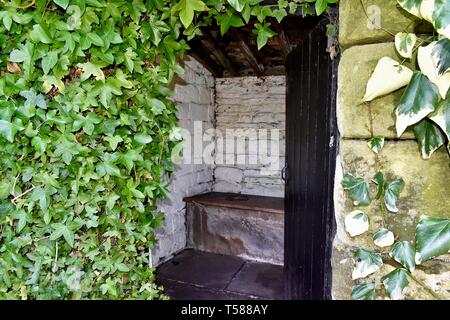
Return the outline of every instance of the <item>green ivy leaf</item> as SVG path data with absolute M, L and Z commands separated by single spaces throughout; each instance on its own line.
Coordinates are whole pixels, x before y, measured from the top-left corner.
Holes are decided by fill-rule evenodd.
M 33 29 L 30 34 L 30 37 L 33 42 L 37 43 L 41 42 L 46 44 L 50 44 L 53 42 L 46 28 L 39 24 L 33 25 Z
M 120 162 L 127 168 L 128 172 L 131 172 L 135 162 L 144 160 L 142 156 L 140 154 L 138 150 L 130 150 L 120 155 Z
M 364 283 L 353 287 L 352 289 L 351 298 L 353 300 L 374 300 L 375 298 L 375 284 L 373 283 Z
M 32 143 L 31 143 L 34 148 L 35 152 L 39 155 L 40 155 L 44 154 L 50 142 L 48 138 L 43 138 L 39 136 L 36 136 L 32 138 Z
M 42 211 L 45 212 L 47 211 L 51 201 L 50 195 L 51 196 L 57 193 L 57 189 L 56 189 L 52 186 L 48 186 L 46 187 L 38 187 L 33 190 L 31 194 L 31 200 L 33 201 L 37 201 L 39 202 L 39 206 Z
M 427 217 L 423 217 L 420 221 L 416 228 L 416 233 L 415 237 L 416 241 L 416 251 L 415 260 L 416 264 L 419 264 L 437 256 L 450 252 L 450 219 L 444 219 Z
M 160 100 L 156 98 L 153 98 L 149 99 L 149 104 L 151 108 L 153 113 L 155 114 L 159 114 L 164 110 L 166 109 L 166 105 Z
M 72 131 L 72 132 L 79 131 L 81 127 L 87 135 L 92 135 L 94 131 L 95 127 L 95 125 L 101 123 L 102 120 L 103 119 L 93 112 L 89 112 L 86 117 L 82 116 L 81 114 L 77 114 L 75 121 L 73 122 Z
M 45 98 L 42 94 L 36 94 L 33 88 L 29 89 L 31 90 L 21 91 L 19 95 L 26 99 L 24 106 L 25 108 L 36 107 L 36 106 L 42 109 L 47 109 L 47 104 Z
M 53 0 L 53 2 L 62 8 L 65 9 L 68 7 L 70 0 Z
M 122 142 L 123 142 L 123 140 L 121 136 L 117 135 L 118 136 L 111 136 L 105 137 L 105 141 L 109 142 L 110 148 L 114 151 L 116 150 L 119 143 Z
M 141 145 L 145 145 L 153 141 L 153 138 L 149 135 L 145 133 L 137 133 L 136 135 L 135 133 L 134 139 L 137 143 Z
M 105 153 L 102 158 L 102 161 L 97 165 L 96 169 L 100 176 L 102 177 L 106 175 L 120 177 L 121 175 L 120 169 L 115 165 L 119 162 L 120 156 L 121 155 L 114 153 Z
M 328 5 L 328 3 L 334 3 L 337 1 L 325 0 L 316 0 L 315 5 L 315 6 L 316 15 L 321 15 L 327 9 Z
M 262 24 L 261 23 L 257 23 L 256 25 L 255 23 L 255 28 L 253 31 L 257 36 L 257 46 L 259 51 L 266 44 L 268 40 L 268 39 L 276 35 L 276 33 L 270 29 L 270 23 L 266 23 Z
M 181 21 L 185 28 L 188 28 L 191 24 L 193 20 L 195 10 L 196 11 L 204 11 L 208 10 L 208 8 L 203 1 L 199 0 L 181 0 L 174 8 L 175 11 L 179 11 L 179 16 Z
M 398 138 L 400 137 L 408 126 L 412 125 L 418 122 L 435 110 L 435 107 L 440 99 L 440 95 L 437 87 L 424 75 L 419 71 L 415 71 L 409 85 L 402 96 L 400 102 L 395 111 L 397 117 L 396 126 Z
M 246 3 L 246 0 L 227 0 L 227 1 L 236 11 L 241 12 L 243 9 Z
M 383 277 L 382 280 L 384 286 L 389 296 L 393 300 L 398 300 L 402 298 L 404 291 L 409 283 L 408 274 L 406 270 L 399 267 Z
M 278 9 L 273 11 L 272 16 L 275 17 L 279 24 L 287 15 L 287 13 L 285 9 Z
M 378 253 L 360 248 L 356 251 L 354 255 L 354 259 L 356 263 L 355 267 L 352 273 L 352 279 L 354 280 L 364 278 L 380 269 L 383 263 L 381 256 Z
M 16 135 L 18 131 L 20 131 L 24 129 L 22 122 L 20 119 L 14 119 L 13 122 L 8 121 L 4 120 L 0 120 L 0 137 L 4 138 L 8 141 L 12 143 L 14 142 L 15 135 Z
M 69 227 L 62 223 L 55 223 L 51 225 L 51 226 L 54 230 L 50 236 L 50 240 L 56 240 L 62 237 L 64 238 L 69 245 L 73 248 L 74 244 L 74 232 Z
M 96 80 L 104 81 L 105 77 L 103 72 L 99 66 L 89 62 L 86 63 L 81 63 L 77 65 L 78 67 L 83 69 L 83 72 L 79 80 L 84 81 L 88 79 L 92 76 L 94 76 Z
M 248 5 L 247 4 L 242 12 L 242 17 L 244 20 L 246 24 L 248 24 L 250 20 L 251 14 L 251 7 Z
M 220 30 L 222 35 L 223 35 L 228 31 L 230 27 L 240 27 L 244 25 L 243 21 L 242 20 L 239 16 L 234 15 L 232 12 L 228 11 L 226 13 L 222 15 L 217 18 L 218 22 L 220 25 Z
M 389 254 L 392 258 L 406 268 L 411 272 L 415 270 L 415 251 L 414 247 L 411 242 L 407 241 L 398 242 L 400 241 L 396 242 L 392 248 L 391 252 Z
M 54 154 L 57 157 L 62 157 L 63 160 L 66 165 L 70 164 L 74 156 L 79 154 L 77 143 L 70 141 L 65 137 L 61 137 L 63 138 L 59 139 L 55 149 Z
M 368 185 L 363 178 L 357 178 L 350 174 L 346 174 L 343 179 L 342 184 L 344 190 L 348 190 L 353 201 L 354 205 L 359 206 L 359 205 L 363 206 L 367 206 L 371 203 L 371 198 Z
M 9 57 L 9 61 L 18 63 L 21 62 L 23 63 L 23 69 L 27 80 L 30 79 L 31 75 L 34 70 L 34 65 L 33 67 L 34 62 L 33 58 L 34 50 L 34 45 L 30 42 L 26 42 L 26 44 L 19 44 L 17 49 L 12 50 Z
M 384 146 L 385 138 L 381 136 L 376 136 L 370 139 L 369 138 L 368 144 L 369 148 L 375 153 L 378 154 Z
M 414 133 L 419 145 L 419 147 L 423 159 L 427 159 L 431 157 L 431 155 L 445 143 L 445 137 L 439 127 L 434 124 L 435 123 L 428 119 L 424 119 L 413 127 Z
M 57 64 L 58 60 L 58 52 L 56 51 L 49 51 L 42 59 L 42 68 L 44 72 L 44 74 L 48 74 L 51 69 Z

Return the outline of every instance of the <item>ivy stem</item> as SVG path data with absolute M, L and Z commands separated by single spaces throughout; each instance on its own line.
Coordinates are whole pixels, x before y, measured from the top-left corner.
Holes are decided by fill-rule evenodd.
M 379 203 L 380 201 L 380 209 L 382 222 L 382 226 L 385 228 L 387 228 L 387 225 L 385 217 L 385 213 L 384 204 L 381 198 L 380 197 Z
M 32 187 L 21 194 L 15 197 L 11 200 L 13 203 L 17 200 L 24 196 L 35 189 L 35 186 L 32 186 Z
M 443 300 L 443 298 L 439 295 L 435 293 L 432 289 L 423 282 L 415 277 L 416 276 L 413 276 L 411 272 L 407 271 L 408 274 L 411 279 L 413 280 L 429 293 L 432 296 L 437 300 Z
M 412 54 L 413 53 L 417 50 L 418 50 L 419 46 L 420 48 L 421 46 L 424 42 L 429 42 L 429 39 L 431 39 L 434 37 L 429 37 L 425 39 L 424 39 L 417 44 L 412 50 Z M 403 65 L 408 58 L 404 58 L 401 62 L 400 65 Z
M 58 247 L 59 249 L 58 243 L 60 242 L 56 241 L 55 246 L 55 260 L 53 266 L 52 271 L 55 272 L 57 271 L 57 267 L 58 255 Z
M 360 3 L 362 8 L 363 8 L 364 13 L 368 20 L 375 26 L 376 26 L 376 25 L 374 21 L 370 19 L 370 18 L 362 1 L 363 0 L 359 0 Z M 395 37 L 395 34 L 394 34 L 388 30 L 384 28 L 380 26 L 377 26 L 380 30 L 382 30 L 387 33 L 394 37 Z
M 20 173 L 15 177 L 13 185 L 12 192 L 13 197 L 15 197 L 15 190 L 18 179 L 20 175 Z
M 28 4 L 13 6 L 12 7 L 19 9 L 26 9 L 34 5 L 35 4 L 35 0 L 31 0 Z

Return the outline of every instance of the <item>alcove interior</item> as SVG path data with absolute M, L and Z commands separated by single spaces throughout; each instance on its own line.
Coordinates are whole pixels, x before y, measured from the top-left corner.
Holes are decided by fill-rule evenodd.
M 177 107 L 180 127 L 190 133 L 190 144 L 184 144 L 184 154 L 188 160 L 178 163 L 170 181 L 171 196 L 160 204 L 159 208 L 165 215 L 164 227 L 158 230 L 158 243 L 152 251 L 152 263 L 157 269 L 157 280 L 171 297 L 177 299 L 283 299 L 284 202 L 284 183 L 282 171 L 285 164 L 286 108 L 286 76 L 285 62 L 290 51 L 302 43 L 302 30 L 313 28 L 317 23 L 316 17 L 287 16 L 280 24 L 274 19 L 270 22 L 277 35 L 270 39 L 262 49 L 258 51 L 256 35 L 252 32 L 256 19 L 243 28 L 232 28 L 222 36 L 218 26 L 203 28 L 202 34 L 189 42 L 191 49 L 184 62 L 185 73 L 175 80 L 173 101 Z M 228 129 L 234 130 L 238 138 L 246 141 L 244 149 L 230 151 L 222 141 Z M 268 148 L 278 148 L 279 156 L 262 159 L 260 145 L 247 136 L 249 132 L 257 132 L 258 141 L 266 140 Z M 204 160 L 203 151 L 211 156 L 211 161 Z M 199 133 L 202 138 L 202 146 L 198 147 Z M 250 158 L 257 156 L 257 163 L 251 162 Z M 246 162 L 236 164 L 243 156 Z M 278 130 L 278 136 L 272 133 L 274 129 Z M 204 151 L 207 145 L 214 147 Z

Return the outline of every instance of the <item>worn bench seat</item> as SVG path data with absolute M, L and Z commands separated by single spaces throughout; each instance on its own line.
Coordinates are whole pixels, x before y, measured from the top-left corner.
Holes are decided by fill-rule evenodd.
M 229 193 L 211 192 L 205 194 L 184 198 L 187 205 L 188 246 L 203 251 L 238 256 L 252 260 L 277 264 L 283 264 L 284 240 L 284 198 Z

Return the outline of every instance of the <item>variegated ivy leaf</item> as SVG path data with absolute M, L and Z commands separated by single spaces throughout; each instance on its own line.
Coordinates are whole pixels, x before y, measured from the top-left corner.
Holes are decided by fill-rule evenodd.
M 353 287 L 351 295 L 351 299 L 354 300 L 374 300 L 375 298 L 375 284 L 373 283 L 364 283 Z
M 373 240 L 375 245 L 379 247 L 386 247 L 391 246 L 394 242 L 395 241 L 393 232 L 385 228 L 381 228 L 375 232 L 373 236 Z
M 401 242 L 397 241 L 394 245 L 390 253 L 389 254 L 392 258 L 410 271 L 412 272 L 415 268 L 415 251 L 414 247 L 411 242 L 407 241 L 403 241 Z
M 443 219 L 427 217 L 423 217 L 420 221 L 416 228 L 416 248 L 415 263 L 420 264 L 432 258 L 450 252 L 450 219 Z
M 384 146 L 385 138 L 381 136 L 375 136 L 368 141 L 368 145 L 369 147 L 373 152 L 378 154 Z
M 430 81 L 437 86 L 439 93 L 443 99 L 446 97 L 446 94 L 450 86 L 450 71 L 440 75 L 439 69 L 438 68 L 434 61 L 433 54 L 437 44 L 436 40 L 427 46 L 420 47 L 418 51 L 418 60 L 419 66 L 423 74 L 427 76 Z
M 383 284 L 391 300 L 400 300 L 403 296 L 404 291 L 409 283 L 408 274 L 406 270 L 401 268 L 398 268 L 388 274 L 382 278 Z
M 415 136 L 418 142 L 421 153 L 423 159 L 429 159 L 433 152 L 440 148 L 445 142 L 445 138 L 441 130 L 431 120 L 427 119 L 423 119 L 423 120 L 414 126 L 413 128 Z
M 405 86 L 410 82 L 413 72 L 409 68 L 400 65 L 400 63 L 389 57 L 382 57 L 378 62 L 373 73 L 368 81 L 365 96 L 364 94 L 363 101 L 366 102 L 371 101 L 376 98 L 393 92 Z
M 383 194 L 384 194 L 387 184 L 384 174 L 381 172 L 377 172 L 372 180 L 376 185 L 377 183 L 377 191 L 376 198 L 377 200 L 380 199 Z
M 381 256 L 377 253 L 368 250 L 362 249 L 358 249 L 354 255 L 354 259 L 356 263 L 355 267 L 352 273 L 352 279 L 354 280 L 365 277 L 379 270 L 383 263 Z
M 398 0 L 398 2 L 402 8 L 406 10 L 408 12 L 420 18 L 422 18 L 420 11 L 421 4 L 423 0 Z
M 371 203 L 371 199 L 368 185 L 363 178 L 359 178 L 355 177 L 351 174 L 346 174 L 342 182 L 342 185 L 344 189 L 349 191 L 354 204 L 355 205 L 367 206 Z
M 416 35 L 413 33 L 406 33 L 400 32 L 395 35 L 395 46 L 397 51 L 402 57 L 410 59 L 412 56 L 413 49 L 417 39 Z
M 383 173 L 379 172 L 373 177 L 372 181 L 377 184 L 378 188 L 377 192 L 376 199 L 380 199 L 384 194 L 384 202 L 388 210 L 395 213 L 398 212 L 398 207 L 397 209 L 396 203 L 404 186 L 404 182 L 402 178 L 398 178 L 393 181 L 388 183 Z
M 441 75 L 448 71 L 450 71 L 450 40 L 445 38 L 441 39 L 442 40 L 437 41 L 432 50 L 432 53 L 433 61 L 438 70 L 438 74 Z
M 396 122 L 396 129 L 398 137 L 401 136 L 408 126 L 412 125 L 420 121 L 430 113 L 434 111 L 439 99 L 439 94 L 438 89 L 425 75 L 418 71 L 415 71 L 410 83 L 401 98 L 400 102 L 395 111 L 397 119 Z
M 369 219 L 368 215 L 364 213 L 365 212 L 358 210 L 356 210 L 346 215 L 345 222 L 345 228 L 348 233 L 353 237 L 365 233 L 369 228 Z
M 450 39 L 450 1 L 446 0 L 421 0 L 420 13 L 424 19 L 432 23 L 437 32 Z
M 385 191 L 384 197 L 384 201 L 386 206 L 388 210 L 395 213 L 399 211 L 396 205 L 396 201 L 397 201 L 404 186 L 404 182 L 402 178 L 398 178 L 388 184 Z
M 450 141 L 450 91 L 449 91 L 446 98 L 439 103 L 435 111 L 436 112 L 431 113 L 428 117 L 433 121 L 440 127 L 447 137 L 448 138 L 446 139 Z

